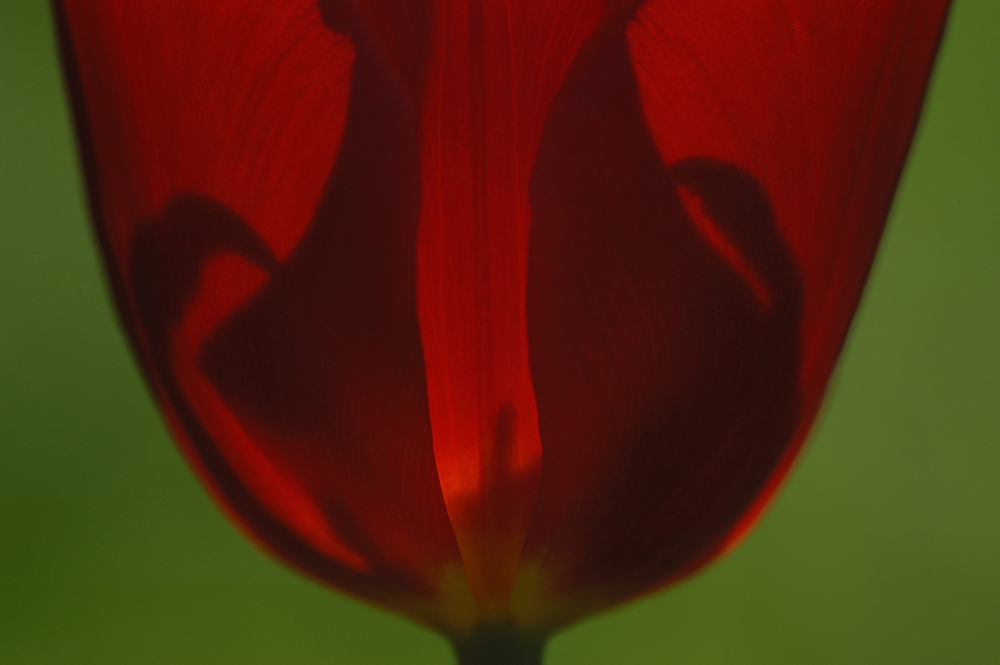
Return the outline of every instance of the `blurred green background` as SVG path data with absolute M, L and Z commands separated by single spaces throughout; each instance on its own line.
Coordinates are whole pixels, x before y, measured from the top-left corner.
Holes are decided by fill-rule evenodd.
M 547 664 L 961 664 L 1000 663 L 1000 206 L 1000 4 L 993 0 L 957 1 L 920 131 L 873 276 L 823 415 L 804 456 L 771 511 L 738 551 L 679 587 L 585 622 L 554 639 Z M 128 351 L 111 309 L 88 224 L 47 9 L 42 0 L 0 0 L 0 662 L 7 665 L 88 663 L 297 664 L 449 664 L 453 658 L 445 641 L 405 621 L 327 591 L 267 559 L 243 540 L 209 501 L 170 442 Z

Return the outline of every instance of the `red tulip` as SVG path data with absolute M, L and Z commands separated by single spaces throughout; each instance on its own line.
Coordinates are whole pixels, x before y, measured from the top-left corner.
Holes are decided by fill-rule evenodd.
M 173 432 L 208 488 L 249 535 L 279 557 L 327 584 L 414 618 L 451 636 L 465 662 L 489 662 L 513 643 L 537 658 L 546 635 L 576 619 L 684 577 L 733 544 L 750 526 L 786 474 L 814 418 L 868 273 L 912 136 L 948 5 L 948 0 L 645 0 L 54 0 L 93 212 L 121 317 Z

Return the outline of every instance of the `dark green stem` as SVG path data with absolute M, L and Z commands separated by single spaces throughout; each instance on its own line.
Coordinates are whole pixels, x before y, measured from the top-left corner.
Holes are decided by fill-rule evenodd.
M 481 626 L 470 636 L 453 640 L 459 665 L 541 665 L 543 653 L 546 642 L 546 636 L 525 634 L 509 624 L 489 624 Z

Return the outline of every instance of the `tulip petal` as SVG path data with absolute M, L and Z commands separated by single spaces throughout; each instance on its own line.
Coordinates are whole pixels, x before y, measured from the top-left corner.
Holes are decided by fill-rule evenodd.
M 63 25 L 64 50 L 96 220 L 120 309 L 157 394 L 195 466 L 225 506 L 265 546 L 312 575 L 449 631 L 465 620 L 461 585 L 445 578 L 461 562 L 435 470 L 416 305 L 416 234 L 420 211 L 420 166 L 413 106 L 350 2 L 175 2 L 66 0 L 55 5 Z M 457 593 L 442 610 L 433 597 Z
M 418 252 L 418 298 L 436 462 L 444 496 L 457 536 L 470 586 L 485 619 L 503 617 L 537 490 L 541 451 L 529 365 L 524 305 L 529 230 L 531 222 L 528 194 L 531 170 L 548 107 L 574 55 L 604 15 L 604 0 L 439 0 L 434 3 L 433 43 L 423 94 L 421 130 L 423 193 Z
M 523 550 L 524 593 L 550 597 L 549 607 L 527 609 L 521 622 L 553 626 L 672 581 L 701 565 L 746 528 L 784 474 L 814 417 L 866 277 L 915 125 L 948 2 L 845 2 L 833 9 L 807 2 L 762 1 L 736 6 L 726 1 L 650 0 L 602 27 L 574 63 L 548 117 L 532 179 L 532 231 L 527 290 L 529 348 L 544 462 L 536 512 Z

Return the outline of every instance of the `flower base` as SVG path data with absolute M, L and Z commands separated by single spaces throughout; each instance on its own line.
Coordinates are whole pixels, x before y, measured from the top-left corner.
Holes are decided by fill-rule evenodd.
M 453 640 L 459 665 L 541 665 L 547 636 L 525 634 L 509 624 L 481 625 L 470 637 Z

